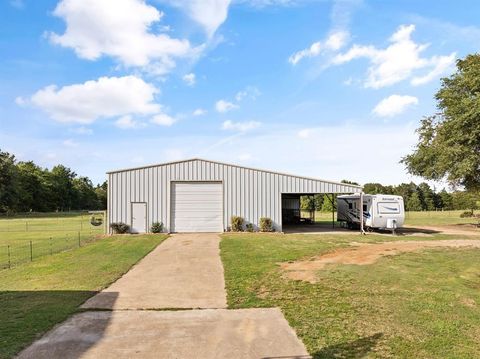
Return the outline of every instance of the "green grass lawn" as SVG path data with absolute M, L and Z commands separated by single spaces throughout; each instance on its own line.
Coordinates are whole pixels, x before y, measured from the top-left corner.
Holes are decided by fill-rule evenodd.
M 34 259 L 53 253 L 76 248 L 79 246 L 79 238 L 82 245 L 94 240 L 103 233 L 103 226 L 93 226 L 90 222 L 90 215 L 86 213 L 74 212 L 66 213 L 38 213 L 8 217 L 0 217 L 0 269 L 8 266 L 9 260 L 8 254 L 10 251 L 10 264 L 14 264 L 24 263 L 30 261 L 30 242 L 32 242 L 32 253 Z
M 450 211 L 409 211 L 405 213 L 405 226 L 429 226 L 444 225 L 467 224 L 473 224 L 477 223 L 476 218 L 460 218 L 460 214 L 464 212 L 463 210 L 455 210 Z M 317 211 L 315 214 L 315 218 L 316 222 L 322 222 L 327 223 L 332 221 L 332 213 L 328 212 L 323 212 Z M 308 217 L 307 213 L 304 213 L 304 216 Z M 335 215 L 335 221 L 336 219 L 336 213 Z
M 36 261 L 8 270 L 0 270 L 0 358 L 9 358 L 55 325 L 79 310 L 78 307 L 87 299 L 117 279 L 133 265 L 147 254 L 167 237 L 163 235 L 136 235 L 134 236 L 113 236 L 94 242 L 75 250 L 41 258 Z
M 319 281 L 314 284 L 286 279 L 276 263 L 306 258 L 330 251 L 349 242 L 395 240 L 399 237 L 372 235 L 364 237 L 357 235 L 298 235 L 230 234 L 222 236 L 221 253 L 224 265 L 229 308 L 280 307 L 287 319 L 315 358 L 386 358 L 390 357 L 413 358 L 479 358 L 480 345 L 480 249 L 431 250 L 383 258 L 374 264 L 365 266 L 349 265 L 330 266 L 318 272 Z M 409 237 L 408 240 L 449 239 L 462 237 L 439 235 L 432 237 Z

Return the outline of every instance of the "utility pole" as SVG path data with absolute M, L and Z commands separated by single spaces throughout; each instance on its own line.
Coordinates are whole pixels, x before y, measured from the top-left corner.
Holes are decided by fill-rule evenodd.
M 360 217 L 360 228 L 361 234 L 365 234 L 364 228 L 363 203 L 363 195 L 364 195 L 363 191 L 361 192 L 360 193 Z

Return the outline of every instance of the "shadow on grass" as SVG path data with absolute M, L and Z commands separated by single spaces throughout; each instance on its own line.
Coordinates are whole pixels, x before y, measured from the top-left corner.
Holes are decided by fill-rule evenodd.
M 342 343 L 326 347 L 321 350 L 314 353 L 313 356 L 314 359 L 346 358 L 351 359 L 357 359 L 364 358 L 376 345 L 379 340 L 383 337 L 383 333 L 377 333 L 371 336 L 358 339 L 354 341 Z
M 6 291 L 0 292 L 0 358 L 10 358 L 39 338 L 59 323 L 64 321 L 71 315 L 81 311 L 78 306 L 97 293 L 95 291 L 53 290 L 51 291 Z M 24 351 L 24 357 L 29 358 L 46 357 L 44 358 L 61 357 L 61 351 L 52 356 L 48 351 L 50 342 L 46 341 L 42 346 L 30 347 Z M 92 346 L 94 342 L 88 343 L 77 337 L 77 342 L 71 342 L 60 343 L 60 351 L 64 345 L 76 347 L 76 352 L 68 358 L 77 358 Z M 97 333 L 101 336 L 109 323 L 108 322 L 98 324 Z M 111 293 L 116 299 L 117 293 Z

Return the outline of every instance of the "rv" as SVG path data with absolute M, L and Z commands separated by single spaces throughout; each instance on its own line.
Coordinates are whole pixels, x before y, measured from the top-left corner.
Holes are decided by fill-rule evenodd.
M 385 229 L 394 230 L 403 226 L 405 215 L 403 198 L 400 196 L 377 194 L 375 195 L 363 194 L 363 223 L 365 228 L 370 229 Z M 360 194 L 354 194 L 352 195 L 343 195 L 337 197 L 337 220 L 346 223 L 347 228 L 352 229 L 360 227 Z

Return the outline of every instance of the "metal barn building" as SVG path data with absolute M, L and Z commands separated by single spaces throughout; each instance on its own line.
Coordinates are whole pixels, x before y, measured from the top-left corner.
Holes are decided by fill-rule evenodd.
M 281 231 L 286 218 L 285 214 L 287 210 L 300 210 L 300 195 L 327 194 L 342 194 L 359 192 L 361 187 L 347 184 L 286 174 L 195 158 L 187 160 L 108 172 L 108 206 L 107 210 L 109 229 L 111 223 L 122 222 L 130 225 L 133 232 L 139 233 L 148 232 L 152 222 L 162 222 L 166 232 L 224 232 L 230 225 L 230 218 L 235 215 L 243 217 L 246 223 L 252 223 L 254 228 L 258 228 L 260 216 L 272 218 L 274 230 Z

